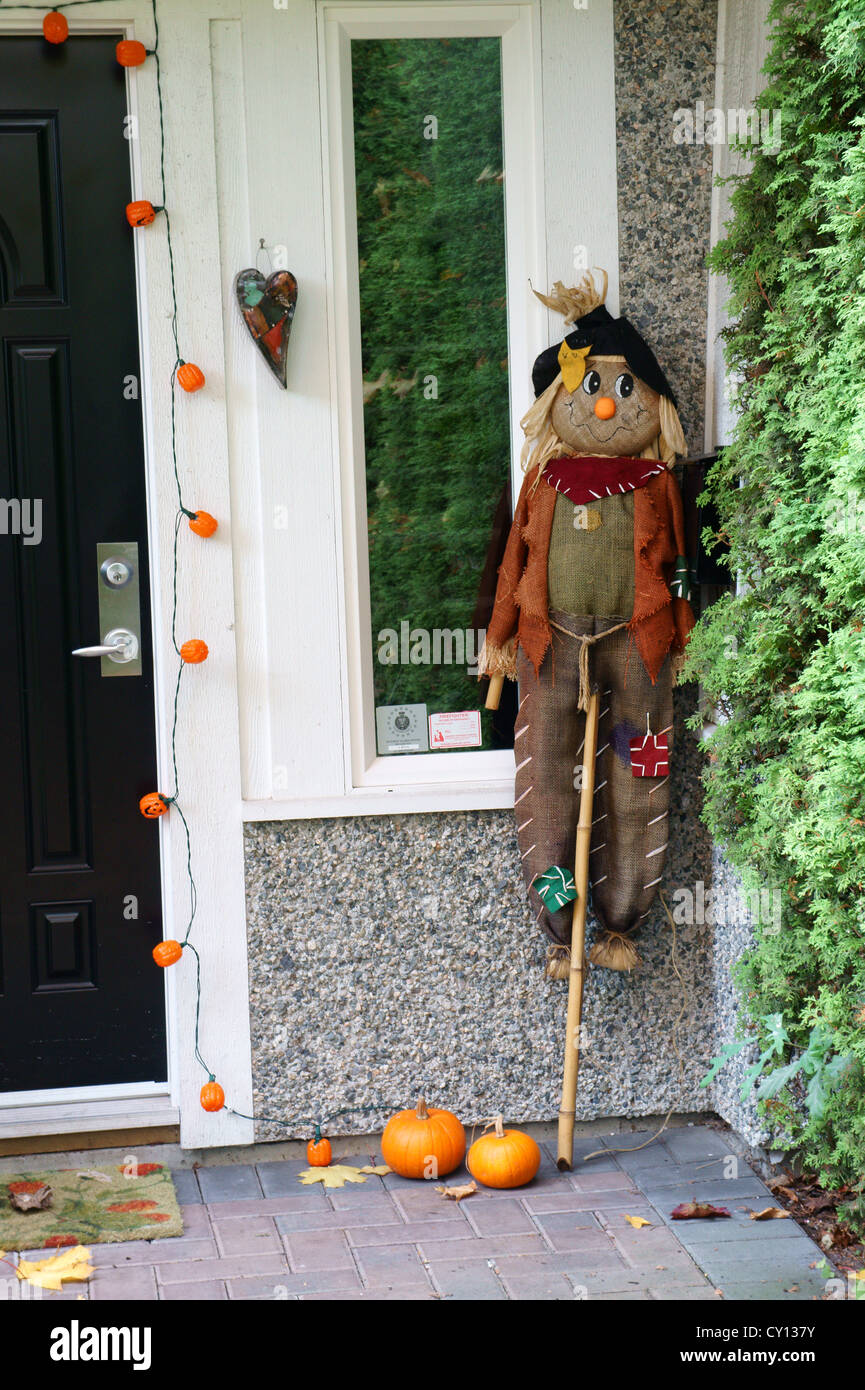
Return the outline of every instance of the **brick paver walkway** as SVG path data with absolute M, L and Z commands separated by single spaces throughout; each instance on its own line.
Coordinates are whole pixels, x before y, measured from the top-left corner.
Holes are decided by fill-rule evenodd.
M 347 1299 L 572 1300 L 576 1298 L 623 1300 L 810 1299 L 825 1293 L 821 1251 L 790 1219 L 753 1222 L 748 1213 L 774 1203 L 769 1190 L 717 1131 L 702 1127 L 671 1129 L 647 1149 L 582 1161 L 582 1155 L 599 1148 L 635 1147 L 650 1135 L 637 1133 L 578 1139 L 575 1149 L 575 1172 L 559 1174 L 551 1146 L 544 1145 L 542 1168 L 533 1184 L 516 1192 L 481 1191 L 459 1204 L 440 1198 L 433 1186 L 389 1175 L 339 1189 L 300 1186 L 296 1178 L 306 1161 L 214 1165 L 174 1172 L 186 1227 L 180 1238 L 91 1246 L 96 1271 L 89 1285 L 75 1285 L 51 1298 L 108 1300 Z M 671 1222 L 672 1207 L 695 1198 L 728 1207 L 731 1220 Z M 365 1153 L 334 1161 L 363 1165 L 381 1158 Z M 646 1217 L 651 1226 L 634 1229 L 624 1215 Z M 468 1180 L 464 1171 L 447 1177 L 448 1185 Z

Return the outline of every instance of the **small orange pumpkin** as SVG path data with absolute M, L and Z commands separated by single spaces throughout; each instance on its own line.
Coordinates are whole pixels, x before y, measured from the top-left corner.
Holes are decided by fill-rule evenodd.
M 206 660 L 209 650 L 206 643 L 199 639 L 189 639 L 180 646 L 180 657 L 186 664 L 199 664 Z
M 205 376 L 199 367 L 193 363 L 181 362 L 177 368 L 176 375 L 179 385 L 187 392 L 192 393 L 202 388 L 205 383 Z
M 209 538 L 214 534 L 219 524 L 212 515 L 205 511 L 199 510 L 188 521 L 189 527 L 194 533 L 203 538 Z
M 43 34 L 48 43 L 57 44 L 63 43 L 68 37 L 69 32 L 68 23 L 64 15 L 56 11 L 52 11 L 45 15 L 42 22 Z
M 116 46 L 116 57 L 119 64 L 125 67 L 134 67 L 139 66 L 145 62 L 147 55 L 147 51 L 142 43 L 136 40 L 121 40 Z
M 520 1131 L 503 1128 L 502 1115 L 497 1115 L 494 1132 L 482 1135 L 470 1148 L 466 1164 L 473 1177 L 486 1187 L 502 1189 L 521 1187 L 531 1181 L 537 1173 L 541 1160 L 540 1149 L 532 1137 Z
M 209 1112 L 217 1112 L 223 1108 L 225 1103 L 225 1095 L 222 1087 L 212 1075 L 208 1082 L 201 1088 L 200 1097 L 200 1102 L 203 1109 Z
M 327 1138 L 322 1137 L 320 1127 L 316 1124 L 314 1136 L 308 1143 L 306 1153 L 309 1164 L 314 1167 L 324 1167 L 330 1164 L 332 1156 L 332 1150 L 330 1142 Z
M 382 1137 L 382 1154 L 389 1167 L 403 1177 L 422 1179 L 435 1179 L 445 1176 L 459 1166 L 465 1153 L 466 1143 L 464 1128 L 456 1116 L 444 1109 L 426 1108 L 425 1101 L 421 1097 L 416 1108 L 401 1111 L 389 1120 Z
M 183 948 L 177 940 L 167 939 L 157 944 L 151 955 L 158 966 L 165 968 L 177 962 L 181 957 Z
M 126 217 L 129 224 L 133 228 L 149 225 L 154 221 L 157 210 L 148 199 L 129 202 L 126 207 Z
M 142 815 L 146 818 L 157 818 L 167 814 L 169 807 L 168 800 L 159 792 L 147 794 L 140 799 L 139 806 Z

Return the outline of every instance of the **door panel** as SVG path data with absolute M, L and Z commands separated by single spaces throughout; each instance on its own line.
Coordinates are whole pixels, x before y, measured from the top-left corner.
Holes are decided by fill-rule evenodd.
M 38 36 L 0 38 L 0 756 L 0 1090 L 28 1090 L 165 1080 L 164 979 L 149 955 L 161 932 L 158 833 L 138 814 L 137 799 L 157 786 L 144 472 L 133 236 L 123 212 L 131 197 L 125 78 L 114 57 L 115 35 L 73 37 L 54 50 Z M 71 649 L 99 643 L 97 543 L 139 543 L 142 675 L 107 680 L 98 660 L 73 658 Z

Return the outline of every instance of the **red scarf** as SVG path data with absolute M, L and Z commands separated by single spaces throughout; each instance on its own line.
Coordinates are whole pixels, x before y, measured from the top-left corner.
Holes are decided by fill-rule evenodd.
M 650 479 L 665 471 L 665 463 L 657 460 L 622 457 L 582 456 L 553 459 L 548 462 L 544 471 L 544 480 L 557 491 L 568 497 L 576 505 L 589 503 L 614 494 L 623 494 L 643 487 Z

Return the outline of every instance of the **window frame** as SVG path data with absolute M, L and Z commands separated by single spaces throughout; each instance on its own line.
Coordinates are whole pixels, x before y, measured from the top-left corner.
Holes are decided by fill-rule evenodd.
M 337 509 L 341 543 L 340 601 L 345 640 L 343 650 L 343 739 L 346 786 L 352 798 L 383 812 L 406 800 L 399 793 L 411 793 L 409 809 L 489 808 L 513 805 L 514 762 L 511 749 L 378 756 L 376 744 L 368 548 L 351 68 L 351 39 L 497 36 L 501 39 L 503 139 L 507 172 L 505 202 L 507 313 L 510 395 L 511 478 L 514 498 L 521 484 L 519 419 L 529 401 L 521 398 L 520 386 L 529 380 L 532 361 L 545 344 L 546 317 L 526 283 L 545 284 L 542 127 L 540 117 L 539 7 L 532 4 L 472 3 L 353 4 L 344 0 L 320 0 L 319 38 L 325 170 L 324 187 L 328 267 L 328 324 L 335 463 L 338 468 Z

